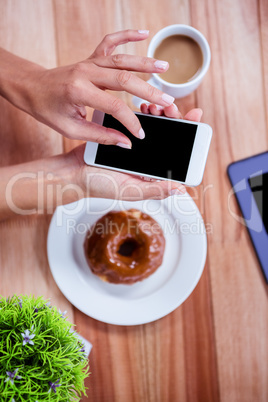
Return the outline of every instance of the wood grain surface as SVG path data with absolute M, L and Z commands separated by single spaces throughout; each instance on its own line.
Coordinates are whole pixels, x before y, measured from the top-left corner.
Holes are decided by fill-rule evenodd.
M 167 25 L 178 23 L 190 24 L 201 31 L 207 38 L 211 48 L 212 59 L 209 71 L 200 87 L 192 94 L 176 102 L 184 113 L 192 107 L 201 107 L 204 111 L 203 121 L 211 125 L 214 133 L 203 182 L 197 189 L 189 190 L 199 208 L 208 229 L 208 251 L 206 265 L 200 281 L 190 297 L 171 314 L 153 323 L 130 327 L 109 325 L 92 319 L 73 307 L 60 292 L 51 275 L 46 254 L 46 241 L 50 217 L 38 216 L 13 219 L 0 224 L 0 294 L 6 296 L 18 293 L 45 295 L 62 310 L 68 310 L 68 318 L 76 324 L 79 332 L 94 345 L 89 359 L 91 375 L 86 381 L 88 400 L 94 402 L 268 402 L 268 323 L 267 288 L 246 230 L 233 214 L 240 216 L 235 200 L 229 197 L 231 187 L 225 170 L 230 162 L 267 150 L 268 140 L 268 4 L 266 0 L 157 0 L 151 1 L 107 0 L 0 0 L 0 46 L 49 68 L 76 62 L 88 57 L 106 34 L 128 28 L 150 30 L 150 37 L 147 41 L 122 45 L 118 51 L 145 56 L 150 38 L 160 29 Z M 57 133 L 18 110 L 0 98 L 0 119 L 1 165 L 15 164 L 72 149 L 79 142 L 65 139 Z M 117 93 L 132 107 L 130 94 Z

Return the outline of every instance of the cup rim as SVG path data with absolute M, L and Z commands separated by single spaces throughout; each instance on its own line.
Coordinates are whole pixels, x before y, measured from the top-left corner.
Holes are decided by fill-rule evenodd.
M 166 26 L 157 32 L 153 37 L 150 42 L 147 53 L 147 56 L 153 58 L 156 47 L 154 44 L 158 37 L 161 36 L 163 31 L 176 29 L 177 28 L 185 29 L 189 32 L 195 33 L 200 39 L 206 51 L 206 55 L 205 56 L 202 47 L 201 50 L 204 58 L 203 65 L 201 69 L 199 74 L 196 75 L 196 77 L 184 83 L 176 84 L 166 81 L 157 73 L 151 73 L 154 79 L 167 86 L 171 88 L 185 88 L 198 82 L 202 79 L 208 70 L 210 64 L 211 58 L 211 54 L 210 47 L 207 40 L 203 34 L 198 30 L 190 25 L 182 24 L 175 24 Z M 167 37 L 177 33 L 173 33 L 168 35 L 164 38 L 159 41 L 159 43 Z M 152 46 L 154 45 L 154 51 L 152 51 Z M 184 35 L 187 36 L 187 31 Z M 192 36 L 191 38 L 195 40 Z

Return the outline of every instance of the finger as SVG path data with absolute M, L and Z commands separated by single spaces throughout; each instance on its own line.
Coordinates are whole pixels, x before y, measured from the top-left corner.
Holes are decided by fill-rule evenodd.
M 121 54 L 118 54 L 107 57 L 103 56 L 101 57 L 97 57 L 94 61 L 95 64 L 100 67 L 120 69 L 131 71 L 153 73 L 162 73 L 168 70 L 169 66 L 168 62 L 147 57 L 141 57 L 130 55 Z
M 151 114 L 156 116 L 160 116 L 164 114 L 164 108 L 161 106 L 153 104 L 149 104 L 148 109 Z
M 190 110 L 184 117 L 185 120 L 196 121 L 196 122 L 200 122 L 203 114 L 203 110 L 199 108 L 195 108 L 195 109 Z
M 149 84 L 135 75 L 128 71 L 124 70 L 119 70 L 102 68 L 101 70 L 96 68 L 97 69 L 91 69 L 91 81 L 100 88 L 106 88 L 112 90 L 121 91 L 125 91 L 146 100 L 151 103 L 157 104 L 165 107 L 171 105 L 174 101 L 174 97 L 164 93 L 160 90 Z
M 129 175 L 128 179 L 121 185 L 120 190 L 120 198 L 127 201 L 136 201 L 144 199 L 163 199 L 173 195 L 181 195 L 185 194 L 186 190 L 184 186 L 180 184 L 174 182 L 162 180 L 163 181 L 157 181 L 149 182 L 144 180 L 140 178 L 133 178 Z
M 59 132 L 68 138 L 74 138 L 78 140 L 97 142 L 97 143 L 109 145 L 116 145 L 125 148 L 130 149 L 132 145 L 130 140 L 122 133 L 118 131 L 111 128 L 107 128 L 98 124 L 88 121 L 84 119 L 69 119 L 62 127 L 58 129 Z
M 90 197 L 97 197 L 115 199 L 119 199 L 127 201 L 137 201 L 145 199 L 163 199 L 173 195 L 181 195 L 186 192 L 185 187 L 181 184 L 165 180 L 154 182 L 148 182 L 136 176 L 126 174 L 106 169 L 102 169 L 90 167 L 91 168 L 87 168 L 87 181 L 90 191 Z
M 107 92 L 101 90 L 92 85 L 90 87 L 90 93 L 87 92 L 87 88 L 82 89 L 82 95 L 81 102 L 88 106 L 99 110 L 111 115 L 122 123 L 134 136 L 138 138 L 143 139 L 145 135 L 138 118 L 128 106 L 120 99 Z M 127 138 L 126 136 L 123 137 Z
M 151 113 L 149 111 L 149 105 L 145 103 L 143 103 L 140 105 L 140 109 L 143 114 L 147 114 Z
M 180 119 L 184 118 L 183 117 L 177 106 L 174 104 L 171 105 L 167 107 L 165 107 L 163 111 L 165 116 L 171 118 Z
M 145 30 L 123 30 L 125 31 L 121 31 L 114 33 L 106 35 L 99 45 L 98 45 L 93 54 L 91 57 L 111 55 L 117 46 L 130 42 L 143 40 L 147 38 L 149 34 L 149 31 Z
M 153 115 L 159 116 L 164 115 L 167 117 L 179 119 L 183 118 L 182 117 L 182 115 L 175 104 L 173 104 L 167 107 L 163 107 L 158 105 L 152 104 L 147 105 L 145 104 L 146 105 L 146 109 L 144 108 L 146 111 L 147 108 L 147 114 L 150 113 Z M 142 110 L 141 111 L 144 113 Z

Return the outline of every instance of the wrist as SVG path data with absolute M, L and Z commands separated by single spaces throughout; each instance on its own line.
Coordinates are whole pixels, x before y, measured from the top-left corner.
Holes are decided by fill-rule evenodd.
M 45 68 L 41 66 L 12 54 L 3 49 L 0 49 L 0 95 L 2 96 L 15 106 L 31 115 L 31 104 L 33 96 L 32 94 L 36 92 L 36 76 L 46 70 Z
M 85 193 L 81 181 L 81 173 L 82 169 L 80 164 L 75 155 L 74 151 L 61 155 L 50 158 L 53 162 L 53 169 L 51 169 L 51 173 L 47 175 L 46 186 L 49 186 L 49 180 L 53 180 L 53 188 L 54 194 L 53 205 L 64 205 L 78 200 L 85 197 Z
M 48 158 L 29 162 L 22 164 L 11 166 L 1 168 L 0 181 L 0 189 L 3 189 L 0 193 L 0 220 L 5 219 L 13 215 L 52 214 L 57 206 L 73 202 L 84 197 L 84 191 L 78 186 L 79 168 L 78 162 L 75 166 L 69 153 Z

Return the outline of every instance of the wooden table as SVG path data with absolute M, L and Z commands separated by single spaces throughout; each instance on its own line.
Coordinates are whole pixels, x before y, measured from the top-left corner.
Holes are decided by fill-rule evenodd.
M 96 321 L 77 310 L 63 296 L 53 280 L 48 264 L 46 252 L 46 241 L 50 217 L 38 216 L 12 219 L 1 224 L 0 268 L 1 272 L 0 294 L 7 296 L 16 293 L 44 295 L 62 310 L 68 310 L 68 318 L 75 323 L 79 332 L 94 344 L 89 360 L 92 374 L 86 382 L 88 389 L 88 400 L 96 402 L 148 402 L 184 401 L 225 402 L 268 402 L 268 323 L 267 288 L 245 227 L 232 216 L 229 209 L 240 215 L 234 199 L 228 208 L 228 198 L 231 188 L 225 169 L 230 162 L 267 150 L 268 90 L 268 2 L 264 0 L 166 0 L 143 1 L 120 0 L 0 0 L 0 45 L 10 51 L 48 67 L 63 65 L 85 59 L 106 34 L 128 28 L 150 29 L 150 38 L 164 26 L 177 23 L 189 24 L 200 30 L 208 39 L 212 53 L 211 67 L 203 83 L 195 93 L 177 102 L 183 112 L 197 106 L 204 109 L 203 121 L 213 126 L 214 133 L 203 182 L 198 189 L 191 192 L 208 228 L 208 248 L 207 261 L 201 280 L 189 298 L 171 314 L 153 323 L 131 327 L 115 326 Z M 14 164 L 66 151 L 77 145 L 76 141 L 67 140 L 57 133 L 0 99 L 1 165 Z M 121 46 L 120 51 L 132 54 L 145 55 L 149 41 Z M 131 95 L 118 94 L 127 102 L 131 105 Z

